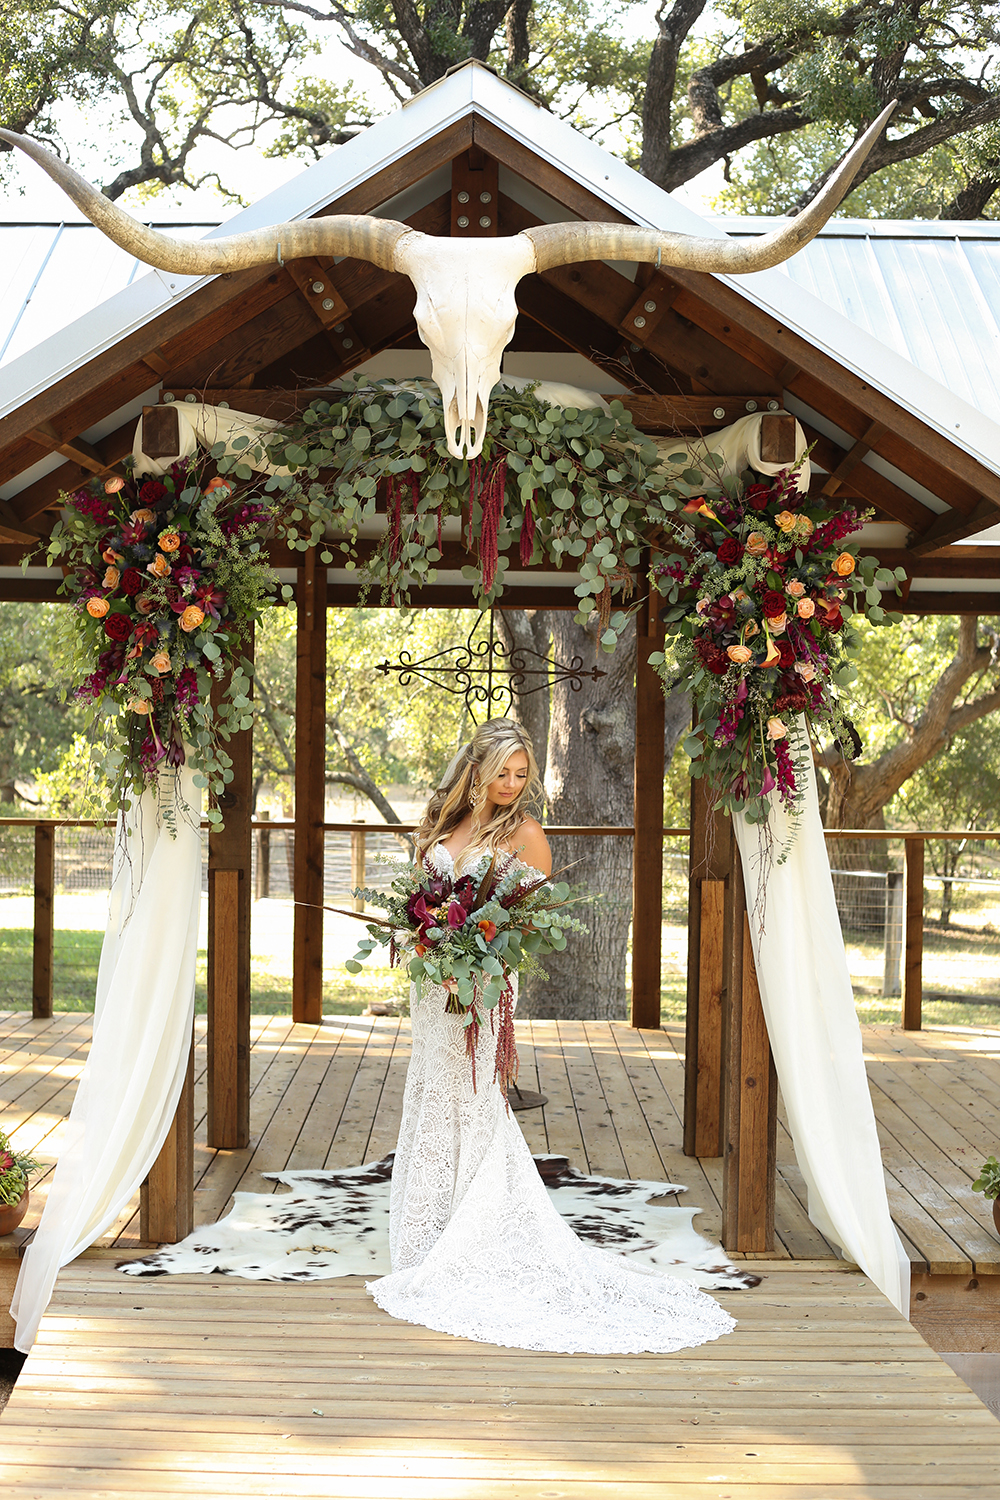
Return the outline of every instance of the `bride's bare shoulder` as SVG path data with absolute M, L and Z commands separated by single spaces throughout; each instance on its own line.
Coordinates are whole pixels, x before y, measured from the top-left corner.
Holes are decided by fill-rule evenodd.
M 547 838 L 541 825 L 534 817 L 528 817 L 518 828 L 511 841 L 513 850 L 521 861 L 546 875 L 551 874 L 552 858 Z

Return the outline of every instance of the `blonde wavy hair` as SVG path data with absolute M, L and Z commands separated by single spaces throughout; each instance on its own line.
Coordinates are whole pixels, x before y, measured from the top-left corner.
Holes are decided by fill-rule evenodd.
M 496 779 L 512 754 L 522 750 L 528 758 L 528 776 L 522 791 L 509 807 L 495 807 L 488 823 L 478 828 L 474 813 L 472 842 L 493 855 L 503 846 L 510 847 L 514 835 L 539 800 L 541 791 L 538 769 L 531 741 L 523 727 L 512 718 L 500 718 L 487 721 L 478 727 L 471 741 L 460 750 L 430 800 L 414 836 L 417 858 L 421 861 L 427 850 L 439 842 L 445 841 L 469 813 L 474 785 L 485 786 Z

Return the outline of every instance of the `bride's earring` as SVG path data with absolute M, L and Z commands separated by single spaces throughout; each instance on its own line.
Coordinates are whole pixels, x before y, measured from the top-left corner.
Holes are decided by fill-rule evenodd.
M 470 790 L 469 797 L 469 805 L 474 814 L 478 814 L 482 809 L 486 800 L 486 789 L 478 779 L 473 780 Z

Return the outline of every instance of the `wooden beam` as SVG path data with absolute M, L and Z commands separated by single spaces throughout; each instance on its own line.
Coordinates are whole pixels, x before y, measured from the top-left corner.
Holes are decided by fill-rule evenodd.
M 218 802 L 224 818 L 224 830 L 209 833 L 208 1036 L 207 1081 L 208 1145 L 220 1148 L 240 1149 L 249 1143 L 250 964 L 252 764 L 252 730 L 235 732 L 225 747 L 232 760 L 233 779 Z M 243 644 L 243 654 L 252 661 L 254 650 L 252 634 Z M 222 683 L 213 687 L 213 705 L 221 703 Z
M 325 566 L 317 565 L 316 549 L 310 547 L 300 567 L 297 588 L 297 663 L 296 686 L 294 895 L 293 942 L 293 1020 L 317 1025 L 322 1021 L 325 775 L 326 642 L 327 590 Z
M 911 838 L 904 843 L 904 889 L 903 896 L 905 917 L 902 1025 L 905 1030 L 920 1030 L 922 1023 L 922 975 L 924 896 L 924 862 L 925 840 Z
M 653 592 L 638 612 L 636 623 L 636 716 L 634 778 L 631 1026 L 638 1028 L 659 1028 L 662 927 L 664 736 L 663 683 L 648 657 L 662 649 L 663 629 L 659 616 L 659 595 Z M 649 571 L 647 558 L 642 575 Z
M 35 1019 L 52 1017 L 53 1011 L 55 846 L 55 828 L 53 824 L 37 823 L 34 832 L 33 970 L 32 995 L 32 1014 Z
M 723 1154 L 722 1102 L 723 1098 L 723 1008 L 726 978 L 726 889 L 735 855 L 731 819 L 712 808 L 705 779 L 691 778 L 687 988 L 685 1066 L 684 1153 L 693 1156 L 717 1157 Z
M 186 1075 L 170 1130 L 152 1167 L 140 1190 L 140 1240 L 146 1244 L 176 1243 L 186 1238 L 194 1229 L 194 1062 L 193 1034 L 189 1043 Z
M 885 514 L 917 531 L 922 531 L 935 519 L 935 512 L 861 460 L 851 471 L 849 489 L 856 492 Z M 802 426 L 817 463 L 828 472 L 835 472 L 843 461 L 849 451 L 827 438 L 804 420 Z
M 821 494 L 825 496 L 835 494 L 845 480 L 868 453 L 874 449 L 879 439 L 887 431 L 883 422 L 874 422 L 844 456 L 822 486 Z
M 952 509 L 940 514 L 918 535 L 911 539 L 910 549 L 917 557 L 927 552 L 935 551 L 948 544 L 975 534 L 1000 520 L 1000 513 L 993 501 L 983 497 L 968 515 Z
M 776 1162 L 777 1083 L 755 971 L 748 919 L 743 898 L 742 875 L 736 858 L 731 889 L 736 899 L 730 901 L 727 915 L 732 923 L 727 982 L 726 1025 L 726 1059 L 725 1152 L 723 1186 L 723 1245 L 729 1251 L 765 1253 L 774 1249 L 774 1219 Z
M 452 174 L 450 236 L 458 238 L 496 237 L 498 233 L 499 194 L 498 187 L 498 162 L 478 147 L 473 146 L 452 161 Z
M 93 472 L 72 461 L 59 467 L 19 492 L 9 500 L 10 509 L 22 524 L 29 523 L 49 508 L 58 505 L 62 492 L 69 492 L 93 480 Z M 132 450 L 136 421 L 132 418 L 98 441 L 95 447 L 104 462 L 106 473 L 118 465 Z

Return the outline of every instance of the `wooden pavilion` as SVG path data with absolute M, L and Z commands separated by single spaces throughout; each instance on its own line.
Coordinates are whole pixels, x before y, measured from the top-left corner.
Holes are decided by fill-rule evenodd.
M 648 266 L 586 263 L 527 277 L 518 287 L 519 316 L 505 370 L 553 375 L 608 392 L 624 392 L 639 425 L 654 433 L 705 433 L 757 410 L 765 414 L 764 443 L 775 461 L 791 460 L 791 417 L 800 420 L 811 444 L 816 489 L 856 498 L 877 512 L 866 548 L 907 573 L 902 609 L 948 613 L 1000 611 L 999 548 L 963 543 L 1000 519 L 1000 425 L 777 271 L 736 279 Z M 171 454 L 171 403 L 194 399 L 274 416 L 291 413 L 350 370 L 406 374 L 430 372 L 414 328 L 412 283 L 362 261 L 302 260 L 218 277 L 142 275 L 112 299 L 0 370 L 0 599 L 55 600 L 58 577 L 43 568 L 14 569 L 52 523 L 62 491 L 115 471 L 129 452 L 140 417 L 162 457 Z M 558 220 L 624 221 L 701 234 L 719 232 L 478 63 L 469 63 L 224 226 L 229 233 L 296 217 L 355 212 L 382 214 L 438 235 L 490 236 Z M 685 1150 L 724 1157 L 724 1242 L 733 1250 L 766 1251 L 773 1243 L 776 1088 L 745 930 L 741 880 L 727 828 L 710 829 L 703 804 L 694 799 Z M 250 743 L 241 736 L 223 832 L 209 841 L 208 1141 L 215 1148 L 241 1149 L 249 1137 Z M 326 607 L 357 602 L 353 575 L 273 546 L 272 560 L 297 589 L 298 629 L 295 897 L 294 1020 L 316 1024 L 321 1015 L 322 923 L 322 904 Z M 661 636 L 656 607 L 640 609 L 637 634 L 634 841 L 633 1026 L 659 1025 L 663 717 L 659 679 L 647 663 Z M 157 1241 L 182 1237 L 191 1226 L 191 1088 L 145 1193 L 144 1235 Z M 503 607 L 575 608 L 575 572 L 524 570 L 512 556 Z M 426 607 L 471 605 L 461 545 L 451 542 L 437 583 L 420 594 Z

